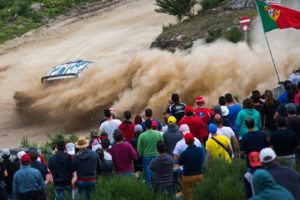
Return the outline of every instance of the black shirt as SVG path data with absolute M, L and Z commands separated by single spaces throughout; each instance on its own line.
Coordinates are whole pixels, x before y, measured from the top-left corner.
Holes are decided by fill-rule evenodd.
M 299 141 L 300 139 L 300 116 L 290 116 L 292 117 L 288 117 L 287 124 L 287 128 L 294 132 L 298 138 Z
M 202 173 L 202 165 L 204 160 L 203 153 L 203 149 L 194 145 L 191 145 L 187 147 L 187 148 L 181 155 L 179 158 L 178 163 L 179 165 L 183 165 L 183 174 L 184 176 L 188 176 L 201 175 Z
M 274 116 L 279 105 L 279 102 L 276 100 L 274 100 L 272 104 L 269 105 L 265 104 L 264 103 L 263 110 L 263 114 L 265 117 L 265 128 L 268 130 L 273 131 L 277 130 L 277 128 L 274 118 Z
M 180 121 L 185 114 L 185 109 L 186 105 L 183 103 L 172 103 L 174 104 L 170 105 L 167 111 L 169 113 L 175 117 L 177 121 L 177 123 Z
M 4 173 L 6 169 L 3 163 L 4 162 L 0 162 L 0 180 L 1 182 L 4 178 Z
M 48 168 L 43 164 L 37 161 L 33 161 L 31 165 L 31 167 L 36 169 L 39 170 L 44 180 L 46 180 L 46 176 L 48 173 Z
M 13 181 L 13 177 L 15 173 L 20 167 L 18 163 L 14 162 L 13 162 L 9 159 L 4 159 L 3 163 L 7 171 L 8 175 L 7 177 L 4 177 L 4 180 L 7 186 L 6 187 L 7 192 L 8 194 L 12 194 L 12 187 Z
M 273 146 L 275 153 L 276 151 L 277 156 L 283 156 L 290 155 L 295 153 L 295 149 L 298 145 L 298 140 L 295 134 L 295 133 L 290 130 L 286 129 L 280 129 L 275 132 L 271 134 L 270 140 L 270 144 Z

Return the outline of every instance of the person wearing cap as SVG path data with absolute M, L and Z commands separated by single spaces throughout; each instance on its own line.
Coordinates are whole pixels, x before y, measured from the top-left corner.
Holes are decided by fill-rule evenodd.
M 276 183 L 285 188 L 290 192 L 291 192 L 294 197 L 296 200 L 300 200 L 300 174 L 296 171 L 293 169 L 288 167 L 282 166 L 276 161 L 277 156 L 275 152 L 272 148 L 265 148 L 260 151 L 260 160 L 263 164 L 263 168 L 269 172 L 272 176 L 276 182 Z
M 156 149 L 156 142 L 162 140 L 162 136 L 159 132 L 152 129 L 152 120 L 150 119 L 146 119 L 145 121 L 145 125 L 147 129 L 147 131 L 143 132 L 139 137 L 138 142 L 137 149 L 139 156 L 143 158 L 143 166 L 144 178 L 147 184 L 151 185 L 152 175 L 149 165 L 152 159 L 156 157 L 158 153 Z
M 94 148 L 92 147 L 101 143 L 100 140 L 99 136 L 101 135 L 99 134 L 98 130 L 94 129 L 90 132 L 90 141 L 89 146 L 88 148 L 92 150 Z
M 280 104 L 277 109 L 275 113 L 274 118 L 275 119 L 279 116 L 288 117 L 287 108 L 288 110 L 287 105 L 291 103 L 294 103 L 295 93 L 291 86 L 292 85 L 289 85 L 290 89 L 287 92 L 287 101 L 285 102 L 280 102 Z
M 185 106 L 185 104 L 181 102 L 179 95 L 180 94 L 174 93 L 173 92 L 171 99 L 172 100 L 171 104 L 167 109 L 167 113 L 175 117 L 178 123 L 181 120 L 184 115 L 185 111 L 186 104 Z
M 276 153 L 278 157 L 279 157 L 287 161 L 289 166 L 291 167 L 295 167 L 296 165 L 296 159 L 295 152 L 296 148 L 300 148 L 299 142 L 297 137 L 295 133 L 292 131 L 287 129 L 286 126 L 286 118 L 285 118 L 281 116 L 277 117 L 276 122 L 278 129 L 277 131 L 272 133 L 270 139 L 270 144 Z
M 215 124 L 209 124 L 208 130 L 209 128 L 209 133 L 211 134 L 211 138 L 210 138 L 206 141 L 206 145 L 205 145 L 207 153 L 207 160 L 213 160 L 211 159 L 221 158 L 225 159 L 228 163 L 231 163 L 231 155 L 233 151 L 232 150 L 229 139 L 226 136 L 220 135 L 217 134 L 217 128 Z
M 162 127 L 160 121 L 156 119 L 153 118 L 153 113 L 152 109 L 148 108 L 146 109 L 145 110 L 145 118 L 148 119 L 152 120 L 152 123 L 158 128 L 155 128 L 159 131 L 161 131 Z M 146 131 L 147 129 L 145 125 L 145 120 L 141 125 L 143 126 L 143 130 Z
M 79 151 L 74 157 L 72 161 L 72 172 L 76 172 L 77 176 L 77 181 L 76 185 L 78 189 L 79 194 L 85 199 L 90 200 L 95 189 L 97 174 L 97 172 L 100 168 L 101 163 L 97 153 L 88 149 L 89 141 L 87 140 L 83 137 L 79 137 L 78 141 L 75 144 L 76 148 L 80 150 Z
M 24 154 L 21 158 L 21 167 L 15 174 L 13 178 L 13 199 L 16 199 L 17 194 L 18 195 L 20 200 L 27 200 L 31 199 L 38 200 L 47 200 L 45 192 L 46 187 L 42 176 L 39 170 L 35 169 L 30 166 L 31 162 L 31 158 L 29 154 Z
M 248 133 L 247 133 L 242 137 L 241 144 L 241 150 L 242 154 L 246 155 L 246 163 L 247 167 L 250 167 L 248 157 L 250 153 L 250 152 L 254 151 L 258 151 L 258 152 L 262 149 L 266 147 L 269 147 L 269 142 L 268 142 L 266 134 L 263 133 L 263 132 L 255 130 L 255 124 L 253 119 L 251 118 L 247 118 L 245 121 L 246 126 L 248 129 Z
M 180 132 L 177 124 L 176 123 L 177 120 L 176 119 L 174 116 L 170 116 L 168 119 L 168 127 L 167 131 L 163 133 L 163 138 L 164 142 L 167 147 L 167 153 L 171 156 L 173 156 L 173 151 L 175 147 L 176 143 L 182 139 L 182 136 Z
M 119 129 L 123 132 L 125 140 L 128 142 L 130 142 L 130 141 L 134 136 L 134 131 L 135 125 L 131 120 L 131 118 L 132 116 L 130 111 L 126 111 L 125 110 L 124 115 L 125 120 L 120 124 Z
M 298 115 L 297 114 L 297 106 L 295 104 L 291 103 L 286 105 L 287 109 L 288 116 L 287 121 L 287 128 L 293 131 L 297 136 L 299 141 L 300 141 L 300 116 Z M 300 107 L 299 105 L 298 107 Z
M 185 200 L 191 200 L 192 198 L 192 190 L 195 184 L 203 182 L 202 167 L 204 160 L 203 150 L 201 147 L 197 147 L 194 143 L 195 139 L 194 140 L 194 135 L 190 133 L 188 133 L 184 135 L 184 139 L 186 143 L 188 146 L 186 150 L 180 155 L 178 162 L 179 165 L 183 165 L 183 176 L 182 180 L 183 186 L 183 195 Z
M 205 144 L 207 139 L 208 139 L 208 126 L 209 120 L 214 114 L 213 110 L 207 107 L 206 108 L 205 100 L 203 96 L 198 96 L 195 101 L 197 108 L 195 108 L 194 113 L 195 111 L 195 115 L 201 118 L 204 125 L 204 127 L 200 134 L 200 141 Z M 191 132 L 194 134 L 196 133 Z
M 13 177 L 16 172 L 17 171 L 18 171 L 20 167 L 18 163 L 14 162 L 13 163 L 10 159 L 10 150 L 8 149 L 3 149 L 1 153 L 1 158 L 2 156 L 4 166 L 7 172 L 7 176 L 5 176 L 3 177 L 6 184 L 6 191 L 9 198 L 12 199 L 12 191 Z M 0 198 L 1 200 L 1 196 Z
M 255 196 L 254 196 L 248 200 L 295 200 L 292 195 L 288 190 L 276 183 L 271 174 L 267 171 L 263 169 L 259 169 L 257 170 L 256 170 L 253 176 L 253 185 L 255 193 Z
M 134 170 L 133 161 L 137 159 L 138 158 L 137 153 L 132 146 L 127 142 L 123 142 L 124 137 L 123 133 L 118 129 L 114 131 L 114 139 L 116 142 L 109 151 L 112 157 L 114 168 L 115 174 L 119 175 L 134 176 Z
M 201 140 L 201 137 L 200 137 L 205 131 L 205 125 L 200 117 L 196 116 L 195 116 L 193 107 L 191 106 L 186 106 L 185 111 L 185 116 L 180 120 L 179 125 L 183 124 L 187 124 L 189 127 L 190 131 L 194 136 L 200 140 Z
M 51 176 L 48 170 L 48 167 L 44 164 L 43 164 L 39 161 L 38 160 L 39 156 L 38 152 L 36 148 L 33 148 L 29 150 L 28 154 L 30 155 L 31 159 L 31 167 L 39 170 L 42 175 L 43 178 L 45 182 L 45 184 L 47 184 L 49 183 L 51 178 L 49 177 Z
M 236 134 L 239 132 L 239 128 L 237 127 L 235 123 L 237 118 L 238 114 L 242 108 L 240 104 L 236 103 L 236 102 L 231 93 L 227 93 L 224 95 L 227 107 L 229 111 L 228 117 L 229 121 L 230 119 L 231 127 Z
M 56 145 L 56 150 L 57 150 L 55 154 L 49 158 L 48 165 L 49 163 L 49 169 L 51 172 L 53 177 L 55 194 L 55 199 L 58 200 L 63 200 L 64 198 L 64 193 L 65 191 L 69 192 L 70 195 L 72 191 L 71 183 L 73 174 L 72 173 L 72 161 L 71 156 L 66 153 L 66 146 L 64 141 L 58 141 Z
M 253 175 L 256 170 L 262 168 L 262 163 L 260 162 L 259 153 L 259 152 L 254 151 L 249 154 L 248 158 L 250 166 L 250 167 L 246 173 L 244 175 L 244 186 L 246 197 L 247 200 L 255 195 L 255 192 L 253 186 Z
M 179 129 L 181 133 L 183 138 L 179 141 L 177 142 L 173 151 L 173 157 L 175 162 L 178 161 L 179 158 L 182 153 L 183 152 L 187 149 L 188 145 L 186 143 L 184 139 L 184 135 L 191 132 L 190 131 L 189 126 L 187 124 L 183 124 L 181 125 L 180 125 Z M 198 147 L 202 147 L 202 145 L 198 138 L 194 137 L 194 145 L 196 145 Z
M 104 115 L 106 119 L 106 121 L 101 124 L 99 128 L 101 134 L 102 133 L 107 133 L 109 139 L 111 144 L 115 143 L 114 142 L 113 135 L 114 130 L 118 129 L 121 123 L 122 122 L 118 119 L 114 119 L 112 115 L 110 110 L 108 109 L 104 109 Z

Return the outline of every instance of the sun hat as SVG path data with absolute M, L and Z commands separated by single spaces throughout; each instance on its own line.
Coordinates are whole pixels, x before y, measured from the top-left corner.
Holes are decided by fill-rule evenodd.
M 74 143 L 67 143 L 66 146 L 67 154 L 72 155 L 76 154 L 75 153 L 75 147 Z
M 79 149 L 81 149 L 85 148 L 89 146 L 89 142 L 86 138 L 85 140 L 85 137 L 82 136 L 80 137 L 79 138 L 75 144 L 75 147 Z
M 24 151 L 19 151 L 17 154 L 18 159 L 22 159 L 20 158 L 25 154 L 27 153 Z
M 190 131 L 188 124 L 187 126 L 187 124 L 184 124 L 180 125 L 179 129 L 182 134 L 184 135 L 191 132 Z
M 10 150 L 8 149 L 3 149 L 1 153 L 1 157 L 3 158 L 7 158 L 10 157 Z
M 187 144 L 188 143 L 194 142 L 195 138 L 194 140 L 194 135 L 190 133 L 188 133 L 184 135 L 184 138 Z
M 170 124 L 175 124 L 177 121 L 175 117 L 173 116 L 169 116 L 167 121 L 169 125 Z
M 265 148 L 261 150 L 260 153 L 260 162 L 265 163 L 270 163 L 276 158 L 276 154 L 272 148 Z
M 221 106 L 221 110 L 222 116 L 228 116 L 229 114 L 229 110 L 227 106 Z
M 203 96 L 198 96 L 196 99 L 196 103 L 201 103 L 205 104 L 205 100 Z
M 210 122 L 208 129 L 210 134 L 211 133 L 216 133 L 217 132 L 217 128 L 215 124 L 211 123 Z
M 248 155 L 248 157 L 249 163 L 251 167 L 255 167 L 262 166 L 262 163 L 260 161 L 260 153 L 255 151 L 254 151 L 252 152 Z

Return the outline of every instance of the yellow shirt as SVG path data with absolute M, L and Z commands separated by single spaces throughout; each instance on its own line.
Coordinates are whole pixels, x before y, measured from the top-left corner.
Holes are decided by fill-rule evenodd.
M 215 141 L 212 139 L 208 139 L 206 143 L 206 150 L 210 155 L 212 159 L 219 158 L 217 157 L 222 157 L 226 160 L 231 163 L 231 159 L 229 155 L 226 150 Z M 222 146 L 229 148 L 230 146 L 230 142 L 228 138 L 222 135 L 215 135 L 217 136 L 212 136 L 221 143 L 224 145 Z

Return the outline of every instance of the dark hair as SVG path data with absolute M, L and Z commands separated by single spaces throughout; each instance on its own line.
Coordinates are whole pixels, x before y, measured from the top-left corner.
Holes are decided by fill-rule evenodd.
M 224 96 L 220 96 L 219 99 L 219 105 L 223 106 L 226 105 L 226 101 Z
M 287 124 L 286 118 L 282 116 L 278 116 L 276 119 L 276 123 L 277 127 L 282 128 L 286 127 L 286 122 Z
M 129 111 L 125 111 L 124 113 L 124 117 L 127 121 L 128 120 L 131 118 L 131 112 Z
M 111 113 L 109 109 L 107 108 L 105 109 L 104 110 L 104 115 L 106 118 L 110 118 L 111 117 Z
M 173 93 L 171 98 L 174 103 L 177 103 L 179 100 L 179 95 L 177 93 Z
M 36 161 L 38 157 L 38 153 L 35 151 L 33 150 L 29 152 L 29 153 L 31 160 L 32 161 Z
M 143 122 L 142 117 L 141 115 L 136 115 L 134 121 L 135 124 L 141 124 Z
M 185 112 L 186 116 L 193 116 L 194 114 L 194 112 L 192 111 L 187 111 L 189 112 Z
M 123 134 L 121 130 L 117 129 L 115 131 L 114 129 L 113 136 L 115 141 L 118 142 L 122 141 L 123 139 Z
M 300 80 L 297 85 L 298 90 L 300 90 Z
M 56 146 L 57 150 L 62 151 L 66 150 L 65 149 L 65 141 L 61 140 L 57 142 Z
M 219 114 L 215 114 L 213 119 L 216 125 L 222 125 L 222 116 Z
M 253 119 L 252 118 L 248 118 L 245 120 L 245 124 L 248 129 L 250 129 L 254 128 L 255 124 Z
M 102 149 L 107 150 L 105 149 L 109 149 L 110 144 L 110 140 L 107 138 L 103 139 L 102 138 L 101 143 Z
M 260 100 L 261 96 L 259 91 L 258 90 L 254 90 L 253 92 L 252 90 L 252 94 L 251 99 L 252 99 L 254 103 L 258 103 Z
M 254 107 L 254 103 L 252 99 L 248 98 L 246 98 L 245 100 L 244 98 L 243 104 L 243 108 L 246 109 L 253 109 Z
M 227 103 L 232 103 L 234 101 L 233 98 L 232 94 L 230 93 L 226 93 L 224 96 Z
M 167 149 L 166 145 L 163 140 L 161 140 L 157 142 L 156 145 L 157 151 L 162 154 L 163 152 L 164 154 L 167 150 Z
M 145 110 L 145 116 L 149 118 L 152 117 L 153 114 L 152 109 L 149 108 Z
M 151 129 L 152 127 L 152 120 L 150 119 L 146 119 L 144 123 L 145 123 L 145 126 L 147 129 Z
M 289 90 L 288 92 L 287 90 L 287 98 L 289 102 L 293 102 L 296 94 L 295 93 L 293 90 Z
M 286 91 L 290 89 L 291 87 L 289 86 L 293 83 L 289 80 L 285 80 L 283 83 L 284 87 Z

